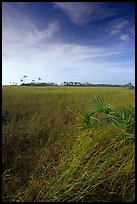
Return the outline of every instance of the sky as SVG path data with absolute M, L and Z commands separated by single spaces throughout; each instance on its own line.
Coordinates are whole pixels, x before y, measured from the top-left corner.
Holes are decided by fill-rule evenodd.
M 16 83 L 20 84 L 20 80 L 26 75 L 26 82 L 30 82 L 34 79 L 37 83 L 39 77 L 44 82 L 52 82 L 60 84 L 65 81 L 88 82 L 94 84 L 118 84 L 122 85 L 130 82 L 135 85 L 135 6 L 134 2 L 2 2 L 2 84 L 5 85 Z

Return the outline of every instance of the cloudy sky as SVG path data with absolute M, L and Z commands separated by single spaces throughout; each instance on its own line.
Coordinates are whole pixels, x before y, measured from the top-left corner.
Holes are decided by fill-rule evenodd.
M 20 84 L 20 80 L 25 74 L 29 77 L 25 80 L 30 83 L 32 79 L 38 81 L 39 76 L 43 81 L 50 82 L 54 82 L 59 84 L 65 81 L 75 81 L 97 83 L 124 84 L 130 82 L 134 84 L 135 82 L 135 24 L 134 3 L 123 2 L 53 2 L 3 2 L 2 5 L 2 85 L 15 82 Z

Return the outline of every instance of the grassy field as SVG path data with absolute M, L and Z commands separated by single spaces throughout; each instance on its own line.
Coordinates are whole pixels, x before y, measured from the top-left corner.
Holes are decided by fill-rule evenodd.
M 134 201 L 135 197 L 135 149 L 134 138 L 135 135 L 134 128 L 132 128 L 132 133 L 127 133 L 121 128 L 113 124 L 104 117 L 103 113 L 96 113 L 97 120 L 94 123 L 93 127 L 83 128 L 83 117 L 81 113 L 87 114 L 93 110 L 93 97 L 101 94 L 106 102 L 120 109 L 128 106 L 135 107 L 135 95 L 134 90 L 125 88 L 75 87 L 11 87 L 6 86 L 2 88 L 2 198 L 3 202 L 53 202 L 57 201 L 64 202 L 76 202 L 80 201 L 91 202 L 118 202 L 120 201 L 125 202 Z M 133 137 L 127 137 L 131 134 Z

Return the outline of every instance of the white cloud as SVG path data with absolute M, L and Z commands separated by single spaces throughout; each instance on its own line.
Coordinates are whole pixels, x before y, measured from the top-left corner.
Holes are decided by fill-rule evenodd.
M 100 2 L 65 2 L 54 2 L 59 8 L 63 10 L 65 14 L 67 14 L 70 19 L 73 23 L 75 23 L 79 25 L 93 21 L 103 19 L 107 17 L 109 17 L 115 15 L 115 14 L 114 10 L 106 7 L 104 3 Z
M 16 19 L 13 18 L 7 20 L 9 21 L 3 23 L 2 36 L 3 48 L 6 49 L 8 45 L 12 44 L 14 46 L 17 48 L 18 44 L 19 46 L 22 44 L 28 46 L 33 45 L 33 44 L 38 42 L 41 40 L 50 40 L 59 29 L 59 25 L 57 21 L 50 22 L 47 26 L 47 28 L 42 29 L 44 30 L 39 30 L 33 22 L 31 21 L 26 17 L 22 18 Z M 23 21 L 23 25 L 22 23 Z
M 123 18 L 118 18 L 114 20 L 109 23 L 107 29 L 104 30 L 110 34 L 110 36 L 115 37 L 118 39 L 119 39 L 124 42 L 130 40 L 132 36 L 133 38 L 134 34 L 134 26 L 132 21 L 127 20 Z
M 129 34 L 123 34 L 125 35 L 121 35 L 120 38 L 121 40 L 125 41 L 129 40 Z
M 41 42 L 38 47 L 36 41 L 31 46 L 21 43 L 15 48 L 14 44 L 10 44 L 9 47 L 11 46 L 10 50 L 5 53 L 9 56 L 7 57 L 3 57 L 3 65 L 4 73 L 10 73 L 9 69 L 13 71 L 11 76 L 11 73 L 9 77 L 14 76 L 14 71 L 19 78 L 25 74 L 36 80 L 40 76 L 43 80 L 43 78 L 49 81 L 54 81 L 60 83 L 64 80 L 78 80 L 82 81 L 90 76 L 93 76 L 90 78 L 96 80 L 96 76 L 98 79 L 101 75 L 103 79 L 103 76 L 108 73 L 108 70 L 112 69 L 112 64 L 110 64 L 105 59 L 104 63 L 103 57 L 112 56 L 117 55 L 121 53 L 121 51 L 115 48 L 111 49 L 103 48 L 88 46 L 74 44 L 68 43 L 45 43 L 49 40 L 47 39 L 44 44 Z M 97 77 L 97 73 L 99 73 L 99 76 Z M 5 59 L 8 58 L 8 60 Z
M 128 27 L 130 22 L 129 21 L 122 18 L 120 18 L 113 20 L 109 25 L 109 29 L 106 30 L 111 32 L 110 33 L 111 35 L 115 35 L 121 33 L 122 30 Z
M 88 59 L 93 59 L 99 57 L 107 56 L 117 54 L 118 51 L 114 49 L 110 51 L 104 48 L 93 47 L 91 46 L 78 45 L 78 44 L 53 42 L 54 37 L 60 32 L 60 29 L 58 21 L 53 21 L 48 23 L 47 27 L 40 31 L 35 24 L 31 20 L 26 17 L 18 18 L 18 19 L 14 18 L 7 19 L 9 20 L 3 24 L 3 36 L 2 40 L 3 44 L 3 56 L 6 56 L 10 59 L 8 60 L 15 61 L 17 60 L 29 62 L 30 60 L 33 65 L 33 62 L 38 61 L 43 62 L 43 64 L 48 62 L 49 65 L 53 63 L 53 62 L 60 63 L 70 64 L 71 62 L 76 63 L 76 62 Z M 23 27 L 22 24 L 22 20 L 23 22 Z

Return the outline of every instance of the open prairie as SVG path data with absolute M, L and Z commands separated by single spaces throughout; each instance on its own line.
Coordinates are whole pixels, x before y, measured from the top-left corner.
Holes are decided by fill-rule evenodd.
M 6 86 L 2 88 L 2 184 L 2 196 L 3 202 L 61 202 L 84 202 L 118 202 L 120 201 L 125 202 L 134 201 L 135 197 L 135 147 L 134 140 L 135 136 L 134 125 L 134 116 L 133 111 L 131 119 L 131 109 L 135 107 L 135 94 L 133 89 L 122 87 L 105 87 L 107 88 L 99 87 L 30 87 Z M 124 110 L 121 114 L 121 121 L 115 121 L 113 116 L 117 115 L 109 112 L 107 116 L 102 112 L 97 111 L 92 117 L 90 113 L 93 111 L 93 98 L 99 95 L 103 97 L 104 101 L 114 107 L 119 111 Z M 130 122 L 132 122 L 132 126 L 126 129 L 127 126 Z M 130 106 L 130 109 L 125 109 Z

